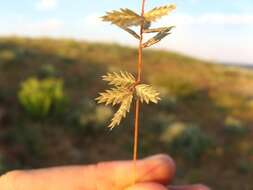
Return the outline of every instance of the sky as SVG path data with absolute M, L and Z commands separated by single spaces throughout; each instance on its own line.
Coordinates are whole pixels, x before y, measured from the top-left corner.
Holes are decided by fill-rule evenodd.
M 149 10 L 156 6 L 164 5 L 172 3 L 177 5 L 177 10 L 162 19 L 153 26 L 175 25 L 176 27 L 171 35 L 154 47 L 169 50 L 170 50 L 207 60 L 225 63 L 240 64 L 253 64 L 253 0 L 146 0 L 146 10 Z M 12 35 L 36 37 L 73 38 L 80 40 L 110 42 L 133 46 L 139 44 L 131 36 L 118 28 L 107 23 L 103 23 L 100 18 L 107 11 L 122 8 L 129 8 L 139 13 L 141 0 L 39 0 L 9 0 L 7 1 L 1 0 L 0 5 L 0 36 L 8 36 Z

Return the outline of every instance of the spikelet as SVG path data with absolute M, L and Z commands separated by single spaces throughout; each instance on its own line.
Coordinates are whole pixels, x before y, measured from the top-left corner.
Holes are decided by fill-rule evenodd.
M 136 26 L 141 25 L 143 18 L 139 15 L 133 11 L 129 9 L 125 8 L 127 9 L 121 9 L 118 11 L 115 10 L 111 12 L 106 12 L 108 13 L 104 16 L 102 18 L 103 21 L 110 22 L 113 24 L 117 25 L 121 27 L 125 27 Z
M 134 84 L 135 84 L 135 80 L 136 81 L 134 77 L 131 73 L 120 71 L 120 73 L 112 72 L 114 73 L 106 73 L 108 74 L 102 77 L 104 81 L 110 82 L 109 83 L 109 85 L 114 85 L 120 87 L 129 87 Z
M 109 90 L 106 90 L 106 91 L 102 93 L 101 92 L 99 97 L 95 99 L 98 102 L 96 103 L 102 104 L 100 103 L 105 103 L 105 105 L 109 105 L 112 104 L 113 106 L 122 102 L 127 95 L 129 94 L 129 90 L 125 88 L 113 88 Z
M 159 42 L 168 35 L 170 34 L 169 32 L 172 28 L 173 27 L 168 27 L 162 30 L 158 33 L 152 38 L 150 39 L 146 42 L 142 44 L 142 47 L 145 48 L 149 47 Z
M 129 28 L 123 27 L 119 27 L 121 28 L 130 34 L 134 37 L 139 40 L 140 38 L 140 36 L 134 31 Z
M 112 129 L 120 124 L 121 120 L 126 117 L 126 115 L 130 110 L 131 105 L 133 97 L 132 93 L 129 93 L 128 96 L 125 97 L 122 102 L 119 109 L 118 110 L 114 115 L 114 116 L 111 121 L 110 126 L 109 124 L 108 128 Z
M 177 7 L 173 4 L 164 6 L 160 7 L 157 7 L 148 12 L 144 15 L 146 21 L 153 22 L 170 13 L 170 12 L 176 8 Z
M 163 27 L 150 29 L 148 28 L 149 29 L 144 29 L 144 31 L 142 32 L 147 33 L 158 33 L 163 31 L 167 31 L 168 32 L 172 30 L 175 26 L 170 26 L 168 27 Z
M 159 94 L 152 86 L 145 84 L 140 84 L 135 87 L 136 89 L 136 94 L 140 99 L 140 100 L 143 104 L 144 100 L 148 105 L 150 103 L 148 102 L 158 103 L 159 99 L 160 101 Z

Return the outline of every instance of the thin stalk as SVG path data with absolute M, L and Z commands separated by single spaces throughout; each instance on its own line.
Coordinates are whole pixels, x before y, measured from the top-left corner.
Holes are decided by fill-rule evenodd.
M 134 142 L 133 155 L 133 159 L 135 167 L 134 172 L 134 184 L 136 181 L 136 162 L 138 158 L 138 145 L 139 127 L 139 119 L 140 105 L 140 101 L 137 97 L 135 108 L 135 115 L 134 134 Z M 138 56 L 137 73 L 137 79 L 136 84 L 140 83 L 141 81 L 142 74 L 143 56 L 143 50 L 142 46 L 144 29 L 144 20 L 140 28 L 140 35 L 138 52 Z M 142 0 L 141 16 L 144 17 L 145 5 L 145 0 Z

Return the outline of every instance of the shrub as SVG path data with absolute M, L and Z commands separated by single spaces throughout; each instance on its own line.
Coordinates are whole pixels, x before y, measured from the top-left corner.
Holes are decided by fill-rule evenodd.
M 10 62 L 14 60 L 15 60 L 16 56 L 14 52 L 13 54 L 13 51 L 9 50 L 4 50 L 0 51 L 0 60 L 4 62 Z
M 39 80 L 35 78 L 29 78 L 21 84 L 21 88 L 18 94 L 19 101 L 20 103 L 27 112 L 28 113 L 33 116 L 38 117 L 43 117 L 47 116 L 50 112 L 50 111 L 61 112 L 65 104 L 66 100 L 66 98 L 63 91 L 63 81 L 59 79 L 50 78 L 42 80 Z
M 75 111 L 68 115 L 71 117 L 69 118 L 74 124 L 82 129 L 87 130 L 85 129 L 92 130 L 96 129 L 94 130 L 100 129 L 101 125 L 102 126 L 104 126 L 107 124 L 108 120 L 113 114 L 112 109 L 108 107 L 104 106 L 97 106 L 93 100 L 88 99 L 84 99 L 82 103 L 78 107 Z M 105 129 L 103 128 L 102 128 L 101 129 Z
M 252 162 L 251 162 L 247 160 L 243 159 L 244 160 L 240 160 L 238 164 L 237 162 L 237 167 L 239 171 L 241 174 L 245 174 L 249 173 L 253 170 L 253 166 Z
M 173 142 L 173 140 L 174 140 L 183 133 L 186 128 L 186 125 L 184 123 L 178 122 L 174 122 L 176 123 L 173 123 L 167 127 L 163 133 L 161 137 L 161 138 L 164 142 L 169 143 Z
M 196 161 L 200 159 L 202 155 L 204 155 L 211 147 L 213 143 L 211 138 L 204 133 L 201 129 L 195 126 L 190 124 L 179 123 L 175 123 L 171 125 L 170 125 L 165 132 L 165 134 L 163 134 L 162 139 L 168 143 L 170 148 L 171 152 L 182 157 L 192 161 Z
M 111 109 L 104 106 L 97 106 L 90 112 L 85 112 L 85 111 L 80 113 L 79 118 L 79 124 L 83 126 L 89 126 L 87 125 L 91 124 L 95 126 L 100 126 L 106 123 L 108 119 L 112 116 L 112 111 Z
M 94 117 L 94 119 L 98 125 L 102 125 L 106 123 L 108 120 L 113 114 L 112 110 L 110 108 L 103 106 L 97 106 L 95 110 Z
M 58 73 L 56 69 L 53 65 L 49 64 L 44 64 L 46 65 L 42 65 L 39 70 L 38 74 L 40 75 L 38 76 L 45 77 L 53 77 L 57 76 Z
M 240 120 L 233 117 L 227 117 L 225 121 L 225 127 L 224 129 L 225 133 L 229 134 L 230 135 L 244 135 L 246 133 L 247 129 L 248 128 L 245 128 L 243 124 Z
M 167 95 L 168 96 L 162 96 L 160 105 L 161 109 L 168 110 L 172 110 L 176 108 L 177 103 L 177 99 L 175 97 Z
M 3 174 L 6 169 L 6 167 L 3 156 L 4 155 L 0 154 L 0 175 Z

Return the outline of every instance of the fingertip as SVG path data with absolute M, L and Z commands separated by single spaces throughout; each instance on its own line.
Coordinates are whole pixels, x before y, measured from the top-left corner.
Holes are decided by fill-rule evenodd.
M 176 169 L 176 165 L 175 162 L 169 155 L 165 154 L 158 154 L 153 156 L 147 157 L 143 160 L 156 160 L 156 161 L 161 163 L 163 165 L 169 165 L 171 171 L 172 169 L 175 173 Z
M 136 162 L 136 164 L 132 161 L 124 161 L 106 162 L 98 163 L 96 166 L 96 176 L 106 181 L 115 181 L 116 186 L 126 186 L 131 185 L 134 180 L 138 183 L 152 182 L 159 183 L 164 185 L 168 185 L 170 181 L 171 181 L 175 174 L 175 164 L 173 160 L 167 155 L 163 154 L 158 155 L 152 156 Z
M 162 165 L 167 166 L 167 170 L 170 170 L 171 175 L 172 173 L 173 178 L 176 172 L 176 164 L 174 160 L 168 155 L 164 154 L 160 154 L 156 157 L 158 157 L 158 159 L 160 159 Z
M 145 158 L 143 158 L 143 160 L 154 159 L 163 158 L 167 159 L 167 158 L 171 159 L 169 158 L 171 157 L 166 154 L 160 153 L 161 154 L 157 154 L 150 156 L 149 156 Z
M 210 190 L 210 188 L 206 186 L 201 184 L 197 184 L 197 186 L 196 184 L 194 188 L 196 188 L 193 190 Z
M 171 186 L 170 185 L 169 190 L 211 190 L 210 188 L 202 184 L 195 184 L 197 185 L 183 186 Z
M 124 190 L 166 190 L 168 189 L 164 186 L 160 184 L 154 183 L 139 183 L 134 185 L 130 187 L 129 187 L 126 189 Z
M 173 159 L 169 156 L 165 154 L 159 154 L 157 155 L 145 158 L 144 161 L 144 165 L 151 170 L 150 173 L 154 179 L 157 178 L 156 182 L 157 181 L 161 182 L 163 184 L 167 184 L 172 180 L 175 175 L 176 169 L 176 165 Z M 152 167 L 155 171 L 153 172 L 152 172 Z M 153 176 L 152 173 L 155 174 Z

